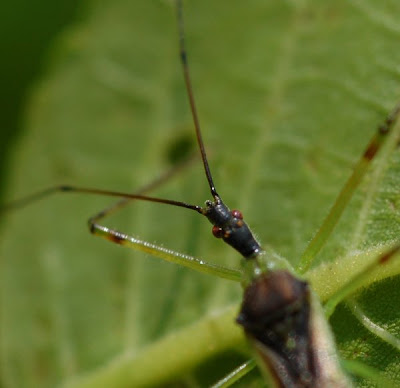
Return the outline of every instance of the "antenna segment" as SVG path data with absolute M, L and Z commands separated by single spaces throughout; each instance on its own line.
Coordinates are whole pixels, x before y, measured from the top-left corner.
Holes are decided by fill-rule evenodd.
M 215 199 L 219 198 L 218 194 L 215 187 L 208 162 L 204 144 L 202 138 L 199 120 L 190 76 L 185 45 L 185 41 L 183 11 L 182 0 L 177 0 L 176 4 L 179 35 L 179 42 L 180 58 L 183 69 L 184 79 L 189 101 L 193 119 L 198 144 L 201 154 L 203 165 L 210 188 L 211 194 Z

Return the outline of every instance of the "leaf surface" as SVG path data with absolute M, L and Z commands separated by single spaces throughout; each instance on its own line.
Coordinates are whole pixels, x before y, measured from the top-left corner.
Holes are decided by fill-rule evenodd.
M 261 241 L 296 264 L 379 123 L 399 99 L 399 4 L 396 0 L 381 3 L 370 1 L 214 1 L 185 2 L 185 19 L 190 67 L 205 141 L 217 189 L 231 208 L 240 208 Z M 33 205 L 1 219 L 1 383 L 7 387 L 54 386 L 88 373 L 101 373 L 111 361 L 117 364 L 126 355 L 138 357 L 173 334 L 178 336 L 164 352 L 166 360 L 175 357 L 182 363 L 173 373 L 152 384 L 173 383 L 208 385 L 248 358 L 248 349 L 235 331 L 232 310 L 241 301 L 241 286 L 174 266 L 92 237 L 86 229 L 86 220 L 113 200 L 66 193 Z M 178 57 L 174 9 L 168 1 L 119 1 L 89 2 L 81 23 L 66 31 L 58 40 L 46 77 L 38 82 L 25 117 L 26 128 L 9 167 L 12 172 L 7 195 L 11 199 L 54 184 L 67 183 L 129 192 L 149 182 L 168 168 L 168 156 L 175 143 L 194 135 Z M 331 262 L 393 243 L 399 236 L 399 156 L 391 141 L 374 164 L 315 264 Z M 117 229 L 221 265 L 239 267 L 239 256 L 210 235 L 210 225 L 195 213 L 155 204 L 136 203 L 105 222 Z M 331 320 L 341 353 L 345 358 L 363 361 L 399 382 L 399 351 L 366 331 L 345 305 L 341 305 Z M 395 335 L 399 334 L 400 312 L 397 277 L 369 287 L 358 300 L 370 318 Z M 197 161 L 152 194 L 201 205 L 209 195 L 201 164 Z M 183 363 L 192 341 L 180 341 L 179 333 L 196 326 L 212 334 L 212 316 L 226 319 L 226 333 L 233 333 L 231 342 L 221 344 L 219 335 L 209 337 L 209 346 L 219 348 L 219 354 L 207 354 L 194 365 Z M 151 379 L 165 368 L 162 357 L 144 365 L 140 372 Z M 119 386 L 130 386 L 129 375 L 119 380 Z M 369 386 L 369 382 L 359 379 L 359 386 Z M 250 381 L 260 382 L 256 371 Z

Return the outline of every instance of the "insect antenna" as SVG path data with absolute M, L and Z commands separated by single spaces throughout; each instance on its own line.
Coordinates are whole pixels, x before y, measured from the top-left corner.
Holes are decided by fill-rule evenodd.
M 176 206 L 185 208 L 196 211 L 206 217 L 213 226 L 212 232 L 215 237 L 220 238 L 225 242 L 231 246 L 247 259 L 256 259 L 263 251 L 250 229 L 244 221 L 242 213 L 237 210 L 231 210 L 224 203 L 218 194 L 215 187 L 209 165 L 201 132 L 190 75 L 185 44 L 185 40 L 183 14 L 183 6 L 181 0 L 176 0 L 176 5 L 179 36 L 179 49 L 185 84 L 194 124 L 197 141 L 209 187 L 214 201 L 207 200 L 204 207 L 180 201 L 148 196 L 141 193 L 126 193 L 118 191 L 108 190 L 67 185 L 57 185 L 30 195 L 0 207 L 0 214 L 18 208 L 23 207 L 31 203 L 60 192 L 75 193 L 82 193 L 94 195 L 99 195 L 130 200 L 140 200 Z M 105 211 L 100 213 L 89 220 L 89 226 L 92 234 L 96 226 L 95 221 L 108 213 Z
M 224 203 L 216 191 L 208 161 L 202 136 L 190 75 L 185 42 L 185 35 L 182 0 L 176 0 L 177 23 L 178 25 L 180 58 L 183 70 L 184 80 L 194 124 L 196 136 L 205 172 L 211 193 L 215 201 L 206 201 L 206 206 L 199 211 L 206 216 L 213 225 L 212 233 L 216 238 L 221 238 L 240 253 L 247 259 L 254 259 L 264 251 L 256 240 L 250 229 L 244 221 L 242 213 L 237 210 L 230 210 Z
M 194 124 L 197 141 L 199 147 L 204 168 L 212 196 L 215 198 L 219 197 L 216 190 L 209 165 L 201 132 L 200 124 L 195 101 L 188 64 L 185 40 L 185 35 L 182 0 L 177 0 L 176 4 L 177 18 L 178 22 L 179 44 L 180 58 L 183 70 L 184 80 Z

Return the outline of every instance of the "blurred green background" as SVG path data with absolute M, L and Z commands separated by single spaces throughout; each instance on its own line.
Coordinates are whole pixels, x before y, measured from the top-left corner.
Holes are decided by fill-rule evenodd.
M 376 127 L 399 97 L 397 16 L 400 12 L 398 0 L 377 4 L 375 10 L 366 7 L 374 2 L 314 1 L 307 2 L 186 0 L 185 5 L 188 49 L 196 98 L 215 181 L 221 194 L 230 205 L 241 209 L 261 240 L 295 263 L 329 208 Z M 17 81 L 21 83 L 13 128 L 27 127 L 19 139 L 11 125 L 2 125 L 14 134 L 13 167 L 7 167 L 9 200 L 58 182 L 122 190 L 134 190 L 165 171 L 166 158 L 173 140 L 193 132 L 176 46 L 176 26 L 172 2 L 161 0 L 109 0 L 78 4 L 45 4 L 40 12 L 37 5 L 12 6 L 16 18 L 2 14 L 15 32 L 3 32 L 13 54 L 15 64 L 25 63 L 24 77 L 11 70 L 1 72 L 15 91 Z M 61 196 L 36 204 L 2 219 L 0 290 L 0 365 L 1 385 L 9 387 L 48 387 L 106 367 L 126 352 L 136 352 L 142 362 L 144 348 L 208 316 L 214 316 L 230 306 L 239 307 L 242 289 L 224 280 L 207 277 L 96 239 L 87 232 L 86 219 L 110 202 L 103 198 Z M 384 174 L 368 176 L 318 260 L 331 261 L 356 249 L 363 251 L 399 237 L 400 214 L 397 210 L 400 162 L 386 157 Z M 238 266 L 239 256 L 210 235 L 210 225 L 196 215 L 177 209 L 141 203 L 107 220 L 107 224 L 149 241 L 223 265 Z M 400 376 L 399 354 L 370 335 L 344 307 L 331 319 L 343 357 L 362 360 L 391 376 Z M 222 361 L 209 360 L 189 368 L 184 366 L 188 344 L 179 341 L 167 353 L 179 355 L 179 382 L 211 383 L 232 369 L 247 350 L 233 341 Z M 201 205 L 209 192 L 199 162 L 153 194 Z M 400 312 L 397 281 L 392 283 L 372 304 L 369 296 L 362 299 L 366 306 L 380 307 L 370 313 L 376 321 L 400 329 L 400 316 L 391 317 L 392 312 Z M 143 369 L 147 379 L 163 368 L 157 364 Z M 32 23 L 21 20 L 21 11 Z M 25 113 L 22 96 L 27 96 Z M 211 375 L 210 363 L 217 368 Z M 218 343 L 219 336 L 207 343 Z M 13 112 L 2 103 L 4 111 Z
M 12 2 L 3 2 L 1 7 L 0 20 L 0 44 L 2 55 L 0 63 L 0 83 L 1 87 L 0 102 L 0 202 L 7 178 L 12 172 L 6 168 L 7 160 L 14 143 L 21 134 L 24 120 L 24 109 L 31 85 L 45 72 L 46 60 L 46 54 L 51 46 L 54 39 L 61 30 L 77 19 L 79 0 L 60 0 L 55 2 L 50 0 L 31 1 L 27 0 L 17 0 Z

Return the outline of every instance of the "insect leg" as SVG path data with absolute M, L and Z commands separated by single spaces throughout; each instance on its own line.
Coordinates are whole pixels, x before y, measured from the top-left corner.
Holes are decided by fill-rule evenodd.
M 323 223 L 303 253 L 298 266 L 299 273 L 305 273 L 310 267 L 315 257 L 325 244 L 332 232 L 362 179 L 365 175 L 372 161 L 384 143 L 396 123 L 400 113 L 400 105 L 397 105 L 394 110 L 390 113 L 382 124 L 378 126 L 379 127 L 367 146 L 363 154 L 355 166 L 352 174 L 342 189 L 333 205 Z
M 354 298 L 350 298 L 352 299 L 347 302 L 347 304 L 350 308 L 352 312 L 363 326 L 368 330 L 381 339 L 385 342 L 391 345 L 399 351 L 400 351 L 400 339 L 397 338 L 385 329 L 372 321 L 366 314 Z
M 0 214 L 18 209 L 57 193 L 84 193 L 88 194 L 118 197 L 122 199 L 111 206 L 98 213 L 89 219 L 89 229 L 92 234 L 102 237 L 114 243 L 130 247 L 130 248 L 144 252 L 167 261 L 175 263 L 192 269 L 196 271 L 239 282 L 241 279 L 241 271 L 227 268 L 208 263 L 203 260 L 173 251 L 133 237 L 115 230 L 98 224 L 97 221 L 111 214 L 125 206 L 134 199 L 140 199 L 148 201 L 170 204 L 195 210 L 199 207 L 181 202 L 149 197 L 142 195 L 159 186 L 182 168 L 180 165 L 176 165 L 157 179 L 140 189 L 135 194 L 126 194 L 119 192 L 63 185 L 55 186 L 41 191 L 15 201 L 0 208 Z
M 174 251 L 133 237 L 122 233 L 114 229 L 111 229 L 93 222 L 89 220 L 90 231 L 95 235 L 103 238 L 109 241 L 140 251 L 147 253 L 153 256 L 200 272 L 235 281 L 240 282 L 242 276 L 240 271 L 208 263 L 203 260 Z
M 397 257 L 400 251 L 400 244 L 397 244 L 388 251 L 385 252 L 377 257 L 362 270 L 354 276 L 331 296 L 324 306 L 325 312 L 326 317 L 329 318 L 332 314 L 339 303 L 348 297 L 353 293 L 360 289 L 366 284 L 372 273 L 380 267 L 389 263 L 393 258 Z
M 224 377 L 211 387 L 212 388 L 226 388 L 230 386 L 247 374 L 256 367 L 256 363 L 254 359 L 250 359 L 236 368 Z

